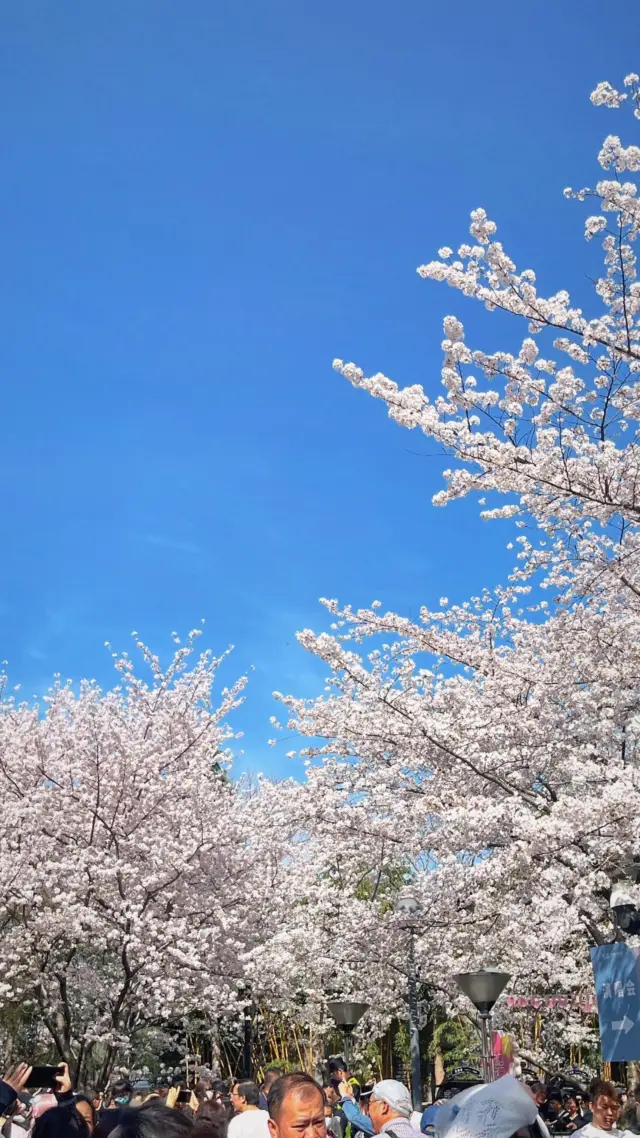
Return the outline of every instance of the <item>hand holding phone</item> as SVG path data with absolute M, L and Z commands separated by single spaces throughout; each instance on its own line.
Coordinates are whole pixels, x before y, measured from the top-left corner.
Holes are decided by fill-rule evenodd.
M 66 1094 L 72 1090 L 72 1084 L 69 1072 L 68 1064 L 64 1063 L 59 1066 L 60 1073 L 56 1077 L 56 1084 L 55 1089 L 57 1094 Z

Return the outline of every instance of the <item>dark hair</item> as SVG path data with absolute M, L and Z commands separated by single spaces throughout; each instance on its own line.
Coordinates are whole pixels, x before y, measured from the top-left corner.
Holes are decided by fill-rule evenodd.
M 194 1127 L 194 1134 L 198 1134 L 202 1138 L 226 1138 L 229 1118 L 226 1107 L 221 1103 L 214 1101 L 205 1101 L 198 1106 Z
M 618 1090 L 612 1082 L 604 1080 L 594 1080 L 590 1086 L 590 1091 L 594 1104 L 598 1097 L 604 1096 L 618 1101 L 619 1097 Z
M 118 1138 L 186 1138 L 193 1131 L 193 1123 L 180 1112 L 169 1108 L 157 1100 L 151 1100 L 138 1108 L 126 1108 L 121 1111 L 117 1128 L 112 1133 Z
M 194 1121 L 192 1132 L 192 1138 L 226 1138 L 227 1128 L 228 1124 L 225 1116 L 223 1123 L 223 1130 L 218 1130 L 215 1123 L 205 1120 L 201 1120 L 196 1117 Z
M 94 1131 L 92 1138 L 108 1138 L 114 1129 L 119 1125 L 120 1113 L 118 1109 L 106 1109 L 101 1112 L 98 1123 Z
M 348 1072 L 348 1068 L 344 1059 L 341 1056 L 337 1056 L 329 1060 L 328 1065 L 328 1072 L 330 1077 L 332 1077 L 340 1071 Z
M 89 1138 L 89 1129 L 87 1123 L 75 1109 L 73 1104 L 66 1104 L 53 1107 L 48 1110 L 36 1120 L 32 1133 L 33 1138 Z
M 283 1073 L 284 1073 L 282 1068 L 275 1066 L 271 1066 L 266 1069 L 264 1073 L 264 1087 L 269 1088 L 278 1078 L 282 1077 Z
M 320 1096 L 324 1104 L 325 1098 L 323 1090 L 311 1076 L 302 1072 L 294 1072 L 283 1076 L 273 1083 L 270 1089 L 268 1097 L 268 1108 L 270 1117 L 274 1120 L 278 1118 L 282 1105 L 288 1095 L 302 1089 L 302 1093 L 314 1091 Z
M 97 1113 L 93 1103 L 93 1097 L 97 1097 L 92 1091 L 88 1093 L 77 1093 L 73 1095 L 73 1100 L 74 1107 L 79 1102 L 84 1102 L 89 1106 L 92 1114 L 92 1119 L 93 1127 L 95 1128 L 97 1117 Z M 89 1093 L 93 1096 L 89 1098 Z
M 223 1079 L 215 1079 L 212 1086 L 213 1103 L 223 1109 L 226 1115 L 227 1125 L 234 1114 L 234 1109 L 230 1099 L 228 1084 Z
M 546 1086 L 542 1082 L 538 1080 L 530 1084 L 530 1088 L 533 1093 L 538 1093 L 542 1091 L 546 1092 L 547 1090 Z
M 237 1082 L 238 1091 L 238 1095 L 244 1098 L 249 1106 L 258 1106 L 260 1101 L 260 1094 L 259 1089 L 255 1083 L 249 1080 L 246 1080 Z

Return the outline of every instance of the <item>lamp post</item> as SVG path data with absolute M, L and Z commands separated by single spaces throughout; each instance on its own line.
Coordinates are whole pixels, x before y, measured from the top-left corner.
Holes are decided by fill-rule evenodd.
M 416 922 L 421 912 L 421 906 L 415 897 L 410 894 L 404 894 L 396 902 L 396 911 L 401 915 L 403 926 L 407 928 L 409 933 L 408 962 L 408 986 L 407 993 L 411 1072 L 411 1091 L 414 1110 L 422 1110 L 422 1083 L 418 1018 L 418 992 L 415 948 Z
M 482 1055 L 482 1073 L 486 1083 L 494 1080 L 494 1072 L 491 1042 L 491 1012 L 496 1002 L 510 979 L 509 974 L 491 968 L 473 973 L 456 974 L 454 978 L 461 989 L 478 1010 L 480 1020 Z
M 247 1005 L 244 1010 L 243 1023 L 243 1078 L 247 1080 L 252 1080 L 252 1009 L 250 1005 Z
M 344 1036 L 344 1058 L 348 1070 L 350 1061 L 350 1038 L 353 1031 L 369 1007 L 369 1004 L 352 1001 L 330 1001 L 327 1005 L 328 1010 L 335 1022 L 337 1027 L 341 1030 Z

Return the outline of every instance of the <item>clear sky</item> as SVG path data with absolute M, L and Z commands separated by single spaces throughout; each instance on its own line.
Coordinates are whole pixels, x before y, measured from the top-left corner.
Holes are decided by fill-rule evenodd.
M 481 311 L 467 313 L 459 296 L 416 277 L 415 266 L 466 238 L 469 209 L 484 204 L 517 261 L 538 269 L 543 288 L 583 287 L 586 268 L 579 207 L 562 199 L 562 187 L 594 181 L 598 143 L 622 118 L 592 109 L 587 98 L 597 81 L 640 69 L 640 11 L 636 0 L 545 0 L 533 6 L 508 0 L 394 0 L 102 0 L 7 0 L 0 15 L 0 217 L 2 556 L 0 563 L 0 652 L 26 695 L 43 692 L 53 673 L 112 681 L 104 640 L 126 649 L 134 627 L 158 651 L 171 648 L 170 631 L 185 631 L 206 617 L 208 645 L 237 645 L 226 678 L 255 665 L 246 704 L 236 719 L 245 732 L 243 766 L 277 775 L 295 771 L 280 752 L 268 750 L 273 688 L 310 696 L 321 688 L 321 671 L 294 642 L 296 628 L 323 625 L 319 595 L 416 613 L 421 602 L 460 598 L 505 576 L 505 529 L 479 521 L 470 502 L 436 511 L 430 505 L 442 465 L 425 441 L 389 423 L 383 407 L 351 389 L 330 367 L 335 355 L 437 391 L 442 317 L 451 310 L 468 321 L 475 347 L 498 348 L 514 333 Z

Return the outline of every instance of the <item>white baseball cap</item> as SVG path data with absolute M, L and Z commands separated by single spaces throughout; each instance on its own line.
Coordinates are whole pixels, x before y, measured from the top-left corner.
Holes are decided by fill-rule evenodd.
M 392 1079 L 385 1079 L 375 1084 L 372 1091 L 371 1100 L 385 1101 L 395 1112 L 407 1118 L 411 1116 L 413 1109 L 410 1093 L 406 1086 L 400 1082 Z

